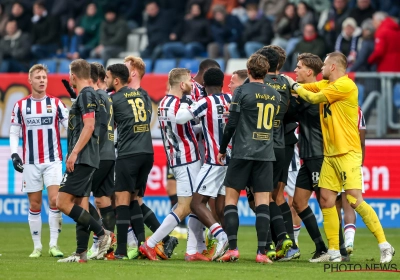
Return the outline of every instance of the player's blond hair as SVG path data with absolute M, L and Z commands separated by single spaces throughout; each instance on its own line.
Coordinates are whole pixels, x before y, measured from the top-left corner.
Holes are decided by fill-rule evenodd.
M 181 82 L 183 82 L 184 78 L 188 76 L 191 73 L 189 69 L 185 68 L 174 68 L 169 72 L 168 77 L 168 82 L 171 87 L 172 87 L 180 83 Z
M 346 70 L 347 68 L 347 57 L 342 53 L 337 51 L 335 52 L 329 53 L 328 52 L 327 57 L 334 60 L 336 65 L 342 68 L 342 70 Z
M 85 80 L 89 80 L 90 78 L 90 74 L 91 70 L 90 65 L 86 60 L 81 59 L 77 59 L 73 61 L 72 61 L 70 65 L 70 70 L 77 78 Z
M 302 53 L 297 57 L 297 61 L 301 61 L 306 67 L 310 68 L 313 72 L 314 76 L 317 76 L 321 71 L 323 64 L 323 63 L 319 56 L 316 55 L 311 53 Z
M 45 71 L 47 75 L 48 73 L 48 69 L 46 65 L 42 64 L 36 64 L 32 66 L 29 70 L 29 76 L 30 76 L 36 71 Z
M 130 66 L 138 71 L 141 80 L 145 74 L 145 72 L 146 66 L 144 62 L 140 57 L 136 57 L 131 55 L 128 56 L 124 58 L 124 63 L 125 63 L 129 62 Z
M 247 68 L 250 76 L 255 79 L 264 79 L 265 75 L 267 74 L 270 67 L 268 60 L 266 57 L 260 54 L 255 53 L 251 55 L 247 62 Z
M 244 80 L 248 77 L 248 70 L 246 69 L 242 69 L 240 70 L 236 70 L 231 74 L 234 75 L 236 74 L 240 79 L 241 80 L 245 81 Z

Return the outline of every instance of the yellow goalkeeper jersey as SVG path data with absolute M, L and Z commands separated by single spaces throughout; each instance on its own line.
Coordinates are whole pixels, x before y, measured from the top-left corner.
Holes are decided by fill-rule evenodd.
M 351 78 L 346 75 L 333 82 L 327 80 L 323 80 L 318 82 L 301 85 L 300 90 L 304 89 L 313 92 L 323 92 L 329 103 L 320 103 L 320 117 L 324 146 L 324 156 L 333 156 L 347 153 L 351 151 L 362 153 L 358 127 L 358 88 Z

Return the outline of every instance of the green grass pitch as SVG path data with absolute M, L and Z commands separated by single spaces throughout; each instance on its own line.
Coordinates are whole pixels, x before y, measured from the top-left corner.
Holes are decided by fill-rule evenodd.
M 240 227 L 238 244 L 240 251 L 240 260 L 235 263 L 207 263 L 201 262 L 187 263 L 183 260 L 187 241 L 181 239 L 172 259 L 165 261 L 151 262 L 147 260 L 113 261 L 90 261 L 86 264 L 70 263 L 56 263 L 57 259 L 49 257 L 47 253 L 49 237 L 48 224 L 44 225 L 42 233 L 43 255 L 40 259 L 29 259 L 28 256 L 34 248 L 29 232 L 28 224 L 11 224 L 1 223 L 0 228 L 0 279 L 53 279 L 57 280 L 66 279 L 93 279 L 155 279 L 166 280 L 170 279 L 179 280 L 203 279 L 207 280 L 242 279 L 246 280 L 261 279 L 291 279 L 295 280 L 312 279 L 355 279 L 359 280 L 372 279 L 400 279 L 400 273 L 393 272 L 324 272 L 324 264 L 312 264 L 308 262 L 314 247 L 305 229 L 302 228 L 299 241 L 302 254 L 300 260 L 283 263 L 277 262 L 270 265 L 262 265 L 254 263 L 256 248 L 256 233 L 254 227 Z M 357 229 L 355 243 L 355 251 L 350 264 L 360 264 L 364 270 L 367 264 L 379 263 L 379 250 L 375 238 L 367 229 Z M 59 240 L 59 245 L 66 256 L 75 250 L 75 227 L 71 225 L 64 225 Z M 394 258 L 391 265 L 400 271 L 400 229 L 385 229 L 386 235 L 388 240 L 399 252 Z

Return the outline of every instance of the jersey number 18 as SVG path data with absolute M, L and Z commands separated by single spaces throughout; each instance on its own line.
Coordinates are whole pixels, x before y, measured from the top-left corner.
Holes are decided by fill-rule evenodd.
M 138 98 L 135 99 L 129 99 L 128 102 L 132 107 L 132 109 L 136 124 L 138 121 L 145 122 L 147 119 L 147 117 L 144 103 L 142 99 Z

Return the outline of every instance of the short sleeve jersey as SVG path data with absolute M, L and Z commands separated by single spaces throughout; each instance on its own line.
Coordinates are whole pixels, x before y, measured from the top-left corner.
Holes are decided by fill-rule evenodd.
M 99 143 L 100 151 L 100 160 L 115 160 L 114 132 L 114 121 L 113 106 L 111 96 L 108 95 L 107 92 L 99 88 L 96 92 L 97 92 L 99 100 L 100 106 L 100 139 Z
M 361 153 L 361 149 L 358 125 L 358 90 L 356 84 L 346 74 L 332 83 L 327 80 L 323 80 L 315 83 L 305 84 L 299 87 L 298 91 L 305 90 L 313 92 L 323 92 L 329 103 L 320 103 L 320 116 L 321 126 L 324 144 L 324 156 L 334 156 L 344 154 L 353 151 L 357 153 Z
M 263 161 L 275 161 L 275 157 L 273 149 L 274 145 L 273 136 L 273 127 L 279 104 L 281 97 L 279 93 L 270 86 L 260 83 L 247 83 L 239 87 L 235 90 L 229 111 L 240 113 L 239 122 L 234 133 L 232 144 L 232 159 L 241 159 Z
M 71 154 L 80 136 L 84 126 L 84 118 L 94 113 L 95 121 L 95 128 L 88 142 L 78 155 L 75 164 L 85 164 L 99 169 L 100 154 L 99 156 L 99 144 L 100 122 L 100 116 L 99 112 L 100 108 L 99 102 L 95 90 L 91 87 L 84 87 L 81 91 L 72 105 L 69 114 L 69 119 L 67 135 L 68 137 L 68 154 Z
M 139 154 L 154 154 L 151 137 L 150 126 L 151 114 L 149 113 L 148 100 L 141 89 L 136 90 L 125 86 L 111 96 L 113 102 L 114 120 L 117 126 L 117 130 L 118 158 L 126 157 Z

